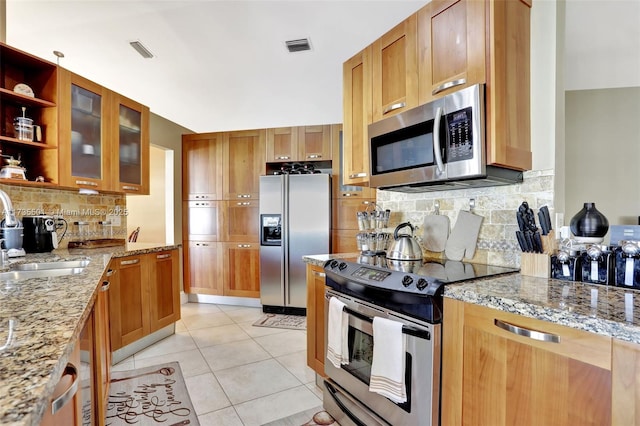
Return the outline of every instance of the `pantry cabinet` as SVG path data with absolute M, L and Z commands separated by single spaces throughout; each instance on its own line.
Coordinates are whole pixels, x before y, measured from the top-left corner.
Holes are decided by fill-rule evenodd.
M 188 240 L 207 241 L 222 241 L 222 221 L 224 206 L 224 201 L 183 201 L 183 233 Z
M 207 133 L 203 134 L 191 134 L 182 136 L 182 166 L 183 170 L 182 189 L 184 200 L 222 200 L 223 158 L 222 152 L 223 142 L 222 133 Z
M 112 351 L 115 351 L 148 335 L 180 319 L 179 300 L 179 254 L 178 249 L 123 257 L 113 259 L 110 266 L 115 272 L 111 279 L 109 302 Z
M 443 327 L 448 331 L 443 333 L 442 378 L 442 424 L 453 425 L 473 424 L 514 425 L 552 424 L 557 425 L 611 425 L 612 401 L 611 385 L 612 381 L 612 345 L 611 338 L 472 304 L 445 298 Z
M 325 313 L 324 308 L 325 286 L 325 273 L 322 267 L 310 264 L 307 264 L 307 273 L 306 277 L 307 285 L 307 365 L 318 374 L 325 377 L 324 364 L 326 355 L 325 344 Z
M 368 126 L 372 121 L 372 102 L 371 45 L 348 60 L 343 65 L 343 146 L 338 152 L 342 162 L 341 173 L 341 181 L 346 185 L 357 185 L 368 186 L 370 171 L 368 139 Z
M 58 88 L 59 92 L 59 163 L 60 185 L 70 187 L 125 193 L 149 194 L 149 108 L 67 70 L 59 68 Z
M 418 87 L 417 16 L 413 14 L 374 42 L 372 46 L 372 81 L 373 121 L 377 121 L 409 109 L 418 105 Z
M 223 133 L 223 199 L 228 200 L 259 199 L 259 177 L 265 173 L 265 149 L 266 129 L 240 131 Z
M 419 63 L 419 104 L 426 103 L 445 94 L 479 83 L 486 83 L 485 70 L 485 2 L 470 0 L 434 0 L 420 10 L 417 14 Z
M 221 241 L 259 243 L 259 200 L 255 200 L 248 201 L 224 201 L 223 233 Z
M 223 279 L 224 259 L 223 243 L 218 242 L 198 241 L 185 241 L 183 245 L 186 248 L 184 252 L 184 284 L 186 293 L 214 295 L 223 295 L 224 289 Z
M 58 102 L 57 81 L 58 70 L 55 64 L 41 59 L 0 42 L 0 60 L 2 71 L 0 75 L 0 140 L 3 154 L 19 158 L 26 169 L 26 181 L 19 174 L 4 176 L 0 181 L 6 183 L 36 186 L 49 186 L 58 184 L 58 161 L 57 157 L 58 133 L 57 106 Z M 17 117 L 26 118 L 25 123 L 32 119 L 32 124 L 38 126 L 37 130 L 29 132 L 25 127 L 14 128 L 14 123 Z M 45 183 L 33 182 L 38 175 L 45 179 Z
M 223 244 L 224 256 L 224 296 L 228 296 L 260 298 L 260 274 L 259 243 L 241 243 L 227 242 Z

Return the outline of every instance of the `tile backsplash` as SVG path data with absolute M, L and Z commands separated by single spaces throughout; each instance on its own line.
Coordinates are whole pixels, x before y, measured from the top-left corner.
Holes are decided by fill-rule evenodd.
M 26 187 L 13 185 L 0 184 L 0 189 L 7 193 L 13 205 L 17 217 L 42 215 L 61 216 L 67 223 L 67 230 L 60 243 L 59 247 L 67 247 L 69 241 L 102 238 L 127 238 L 127 223 L 126 196 L 119 194 L 105 194 L 89 195 L 81 194 L 76 190 L 68 190 Z M 107 215 L 120 217 L 120 225 L 108 226 L 99 223 L 107 221 Z M 86 222 L 86 225 L 77 226 L 76 222 Z M 57 231 L 60 238 L 63 229 Z
M 521 251 L 515 236 L 517 229 L 516 212 L 522 201 L 527 201 L 532 209 L 537 213 L 538 208 L 545 205 L 549 207 L 554 226 L 554 170 L 549 170 L 525 172 L 523 183 L 514 185 L 446 191 L 419 193 L 405 193 L 377 190 L 377 203 L 379 208 L 392 210 L 390 225 L 395 226 L 404 222 L 410 222 L 414 227 L 418 227 L 415 234 L 421 242 L 423 223 L 425 216 L 435 214 L 434 207 L 437 200 L 440 214 L 448 215 L 452 229 L 460 210 L 470 210 L 470 200 L 474 199 L 475 205 L 472 212 L 483 217 L 476 250 L 472 262 L 519 267 Z M 439 257 L 445 254 L 425 252 L 429 256 Z

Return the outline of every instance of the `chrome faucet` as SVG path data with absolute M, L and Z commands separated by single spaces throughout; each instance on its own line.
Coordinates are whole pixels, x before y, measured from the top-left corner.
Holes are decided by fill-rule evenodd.
M 4 222 L 4 227 L 14 227 L 18 226 L 18 221 L 15 215 L 15 212 L 13 208 L 12 203 L 7 193 L 1 190 L 0 191 L 0 201 L 3 205 L 5 217 Z

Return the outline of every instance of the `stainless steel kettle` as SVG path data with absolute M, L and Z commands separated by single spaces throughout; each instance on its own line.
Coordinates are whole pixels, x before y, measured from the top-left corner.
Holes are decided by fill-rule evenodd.
M 394 239 L 389 250 L 388 249 L 386 257 L 393 260 L 423 260 L 423 255 L 422 248 L 414 237 L 413 234 L 414 228 L 408 221 L 397 226 L 394 231 Z M 408 226 L 411 230 L 411 234 L 399 234 L 399 230 Z

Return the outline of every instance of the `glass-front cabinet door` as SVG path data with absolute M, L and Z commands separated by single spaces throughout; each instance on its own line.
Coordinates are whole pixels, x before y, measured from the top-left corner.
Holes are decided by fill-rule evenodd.
M 115 94 L 114 99 L 114 107 L 117 112 L 117 138 L 113 140 L 117 145 L 112 154 L 116 168 L 113 172 L 115 183 L 114 189 L 119 192 L 125 192 L 135 194 L 149 194 L 149 137 L 148 132 L 149 108 L 123 96 Z
M 60 100 L 59 115 L 59 132 L 60 136 L 59 151 L 59 169 L 61 185 L 99 190 L 105 190 L 109 189 L 107 162 L 108 145 L 108 111 L 110 94 L 105 88 L 67 70 L 59 69 Z

